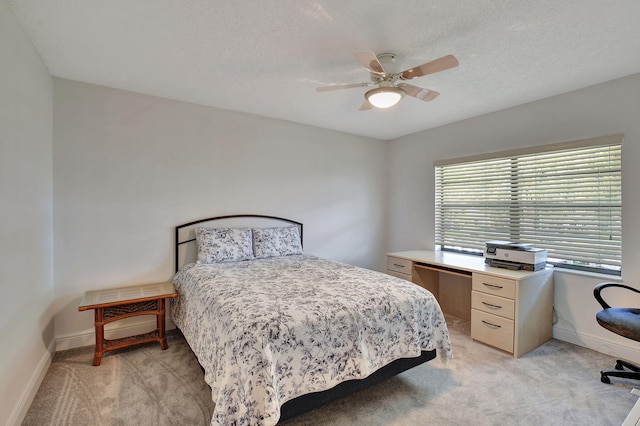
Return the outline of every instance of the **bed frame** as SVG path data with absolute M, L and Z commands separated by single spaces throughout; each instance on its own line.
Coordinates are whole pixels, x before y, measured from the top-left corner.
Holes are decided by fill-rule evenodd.
M 256 228 L 298 225 L 302 244 L 303 242 L 303 224 L 293 220 L 273 216 L 254 214 L 238 214 L 213 217 L 194 221 L 180 225 L 175 227 L 175 273 L 184 265 L 195 262 L 197 258 L 197 245 L 195 235 L 195 227 L 231 228 L 248 227 Z
M 300 396 L 281 405 L 281 413 L 280 422 L 284 421 L 376 384 L 436 357 L 436 350 L 423 351 L 420 357 L 398 359 L 383 367 L 366 378 L 350 380 L 339 384 L 332 388 L 325 391 L 312 393 Z M 240 214 L 213 217 L 189 222 L 175 227 L 175 268 L 176 272 L 185 264 L 194 262 L 197 257 L 197 246 L 195 236 L 195 227 L 270 227 L 298 225 L 302 244 L 303 238 L 303 224 L 294 220 L 273 216 L 253 214 Z

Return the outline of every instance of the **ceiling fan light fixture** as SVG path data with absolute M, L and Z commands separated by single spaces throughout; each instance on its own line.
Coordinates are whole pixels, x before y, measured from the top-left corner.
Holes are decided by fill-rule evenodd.
M 380 108 L 388 108 L 393 106 L 398 103 L 405 94 L 404 90 L 398 87 L 378 87 L 370 90 L 365 93 L 365 99 L 375 107 Z

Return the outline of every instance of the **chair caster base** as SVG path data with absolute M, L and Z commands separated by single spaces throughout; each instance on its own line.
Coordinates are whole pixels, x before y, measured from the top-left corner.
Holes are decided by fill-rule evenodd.
M 636 365 L 623 360 L 617 360 L 615 365 L 614 370 L 601 371 L 601 382 L 607 384 L 611 384 L 610 377 L 618 377 L 623 378 L 640 380 L 640 367 Z

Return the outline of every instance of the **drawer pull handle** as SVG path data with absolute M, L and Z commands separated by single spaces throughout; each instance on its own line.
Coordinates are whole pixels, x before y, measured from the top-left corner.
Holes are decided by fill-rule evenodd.
M 486 306 L 493 309 L 501 309 L 502 307 L 502 306 L 491 304 L 483 301 L 482 303 Z
M 484 320 L 482 320 L 483 323 L 488 326 L 493 328 L 497 329 L 501 328 L 501 326 L 488 322 Z
M 494 284 L 482 283 L 486 286 L 493 289 L 503 289 L 503 286 L 495 285 Z
M 394 263 L 393 265 L 397 267 L 403 268 L 406 266 L 404 265 L 399 264 L 395 263 Z

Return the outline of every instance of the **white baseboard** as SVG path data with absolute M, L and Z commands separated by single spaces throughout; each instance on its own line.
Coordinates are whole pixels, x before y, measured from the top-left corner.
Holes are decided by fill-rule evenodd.
M 52 361 L 53 355 L 55 351 L 55 340 L 52 340 L 46 349 L 42 357 L 28 382 L 7 422 L 7 426 L 17 426 L 21 425 L 34 398 L 45 376 Z
M 121 325 L 116 322 L 112 323 L 110 329 L 105 331 L 105 337 L 111 339 L 115 339 L 145 333 L 155 329 L 156 327 L 156 320 L 154 319 L 140 321 L 124 325 Z M 56 351 L 60 351 L 87 346 L 91 346 L 95 345 L 95 331 L 92 329 L 83 332 L 65 335 L 56 337 Z M 170 330 L 175 328 L 175 324 L 170 320 L 166 320 L 166 329 Z
M 640 346 L 629 339 L 630 345 L 625 345 L 603 339 L 600 337 L 582 333 L 577 333 L 573 330 L 555 326 L 553 328 L 553 338 L 591 349 L 598 352 L 618 358 L 624 359 L 636 363 L 640 363 Z M 603 367 L 603 369 L 610 368 L 614 366 L 608 367 Z

